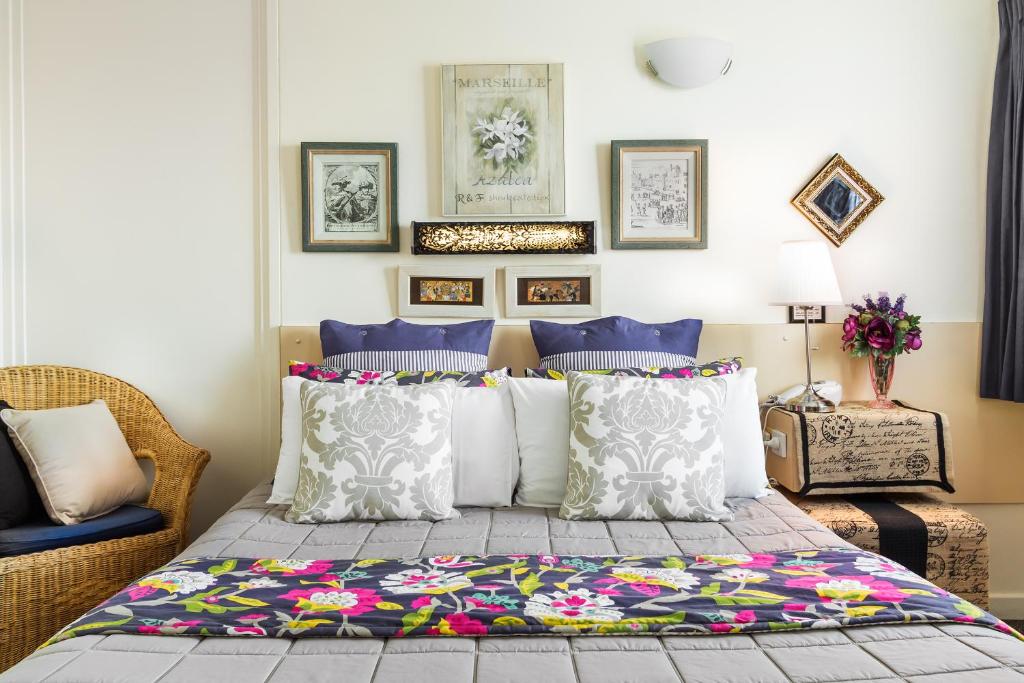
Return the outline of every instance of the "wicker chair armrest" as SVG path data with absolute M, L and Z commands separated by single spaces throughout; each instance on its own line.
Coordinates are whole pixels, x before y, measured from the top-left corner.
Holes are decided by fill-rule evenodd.
M 135 450 L 135 458 L 151 460 L 154 466 L 154 480 L 146 506 L 159 510 L 163 516 L 165 525 L 178 531 L 180 540 L 179 551 L 187 544 L 188 526 L 193 496 L 201 475 L 210 459 L 209 451 L 189 443 L 176 434 L 169 424 L 164 421 L 163 428 L 145 435 L 149 437 L 144 440 L 145 446 Z

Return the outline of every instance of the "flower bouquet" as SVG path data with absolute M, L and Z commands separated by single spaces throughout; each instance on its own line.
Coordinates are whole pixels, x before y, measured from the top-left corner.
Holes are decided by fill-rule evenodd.
M 901 294 L 893 304 L 887 292 L 880 292 L 876 302 L 865 294 L 864 305 L 852 304 L 853 312 L 843 322 L 843 349 L 855 357 L 868 357 L 871 385 L 876 397 L 869 405 L 874 408 L 892 409 L 896 406 L 887 397 L 893 378 L 896 355 L 918 350 L 922 347 L 921 330 L 919 326 L 920 316 L 907 313 L 904 309 L 906 294 Z

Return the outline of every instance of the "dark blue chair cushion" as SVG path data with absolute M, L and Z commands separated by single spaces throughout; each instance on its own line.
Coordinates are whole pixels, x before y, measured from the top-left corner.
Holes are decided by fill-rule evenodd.
M 0 530 L 18 526 L 33 518 L 45 516 L 45 509 L 23 460 L 17 451 L 5 425 L 0 420 Z M 0 398 L 0 410 L 12 407 Z
M 127 505 L 105 515 L 73 525 L 60 525 L 48 520 L 37 520 L 12 528 L 0 530 L 0 557 L 16 556 L 71 546 L 79 545 L 155 532 L 165 527 L 159 511 L 139 506 Z

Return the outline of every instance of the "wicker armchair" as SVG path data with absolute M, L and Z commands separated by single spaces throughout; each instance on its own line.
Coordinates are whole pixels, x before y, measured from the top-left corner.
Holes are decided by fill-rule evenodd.
M 209 452 L 183 441 L 148 397 L 133 386 L 115 378 L 83 369 L 54 366 L 0 367 L 0 396 L 19 409 L 41 409 L 82 404 L 95 399 L 105 400 L 137 458 L 151 459 L 155 468 L 155 480 L 146 506 L 160 510 L 166 527 L 158 532 L 0 559 L 0 673 L 29 654 L 55 632 L 142 575 L 168 562 L 184 548 L 193 492 L 209 459 Z

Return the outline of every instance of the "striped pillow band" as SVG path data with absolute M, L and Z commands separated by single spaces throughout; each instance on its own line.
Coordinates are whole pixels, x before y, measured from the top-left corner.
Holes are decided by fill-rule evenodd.
M 598 370 L 612 368 L 667 367 L 688 367 L 696 365 L 696 358 L 687 355 L 653 351 L 575 351 L 544 356 L 540 360 L 540 368 L 562 370 Z
M 376 371 L 424 371 L 428 370 L 445 371 L 481 372 L 487 369 L 488 356 L 471 352 L 447 350 L 414 350 L 412 351 L 363 351 L 343 353 L 326 357 L 321 365 L 333 369 L 346 369 L 357 368 Z

